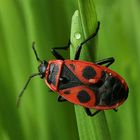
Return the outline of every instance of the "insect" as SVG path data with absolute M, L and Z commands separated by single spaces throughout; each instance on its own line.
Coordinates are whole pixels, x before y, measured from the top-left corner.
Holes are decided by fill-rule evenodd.
M 114 58 L 112 57 L 95 62 L 95 63 L 79 60 L 80 55 L 83 45 L 87 43 L 90 39 L 94 38 L 98 32 L 100 23 L 98 21 L 98 25 L 95 32 L 92 34 L 80 44 L 77 48 L 75 55 L 74 60 L 65 60 L 58 52 L 58 50 L 62 49 L 66 50 L 68 49 L 70 45 L 70 40 L 68 44 L 68 45 L 63 47 L 57 48 L 52 48 L 52 53 L 56 58 L 58 60 L 51 60 L 48 62 L 44 60 L 43 61 L 39 58 L 35 48 L 34 43 L 33 44 L 33 50 L 35 54 L 37 61 L 41 63 L 38 67 L 39 72 L 31 75 L 28 79 L 22 90 L 18 96 L 17 105 L 19 105 L 19 101 L 31 79 L 36 76 L 40 76 L 43 79 L 45 79 L 45 82 L 51 90 L 58 93 L 58 102 L 68 101 L 74 104 L 80 105 L 83 106 L 87 114 L 87 115 L 92 116 L 103 110 L 113 109 L 113 110 L 117 111 L 118 106 L 119 106 L 127 99 L 128 95 L 128 87 L 124 79 L 119 75 L 115 72 L 109 69 L 108 67 L 114 62 Z M 92 108 L 96 109 L 95 113 L 91 111 Z

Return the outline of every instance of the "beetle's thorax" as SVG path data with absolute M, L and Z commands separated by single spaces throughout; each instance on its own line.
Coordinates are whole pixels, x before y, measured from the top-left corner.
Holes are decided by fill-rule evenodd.
M 63 63 L 63 61 L 61 60 L 52 60 L 48 62 L 48 65 L 46 69 L 45 77 L 45 81 L 47 85 L 48 85 L 51 90 L 56 91 L 57 91 L 59 82 L 59 78 L 60 76 L 61 70 Z

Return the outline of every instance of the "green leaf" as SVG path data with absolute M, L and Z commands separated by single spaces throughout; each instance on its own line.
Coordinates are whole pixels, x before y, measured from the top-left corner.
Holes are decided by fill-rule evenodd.
M 72 60 L 74 57 L 77 46 L 86 38 L 96 30 L 97 26 L 97 19 L 95 10 L 94 6 L 93 1 L 89 0 L 85 1 L 81 1 L 79 0 L 79 11 L 77 10 L 74 14 L 72 19 L 71 32 L 71 43 L 72 41 L 70 56 Z M 104 112 L 99 113 L 99 114 L 94 117 L 89 117 L 85 112 L 84 108 L 77 105 L 75 105 L 75 107 L 77 122 L 79 132 L 80 140 L 94 140 L 92 139 L 99 140 L 104 140 L 105 137 L 107 140 L 111 140 L 110 135 L 106 119 Z M 87 60 L 94 61 L 93 59 L 94 57 L 93 56 L 95 53 L 95 41 L 94 43 L 91 41 L 92 48 L 88 46 L 87 45 L 83 47 L 82 54 L 80 58 L 84 60 Z

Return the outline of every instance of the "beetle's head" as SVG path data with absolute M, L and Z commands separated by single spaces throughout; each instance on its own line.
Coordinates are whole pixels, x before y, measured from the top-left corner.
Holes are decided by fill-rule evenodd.
M 48 63 L 46 62 L 48 61 L 43 60 L 39 66 L 38 65 L 38 70 L 40 74 L 40 77 L 43 78 L 45 77 L 45 75 Z

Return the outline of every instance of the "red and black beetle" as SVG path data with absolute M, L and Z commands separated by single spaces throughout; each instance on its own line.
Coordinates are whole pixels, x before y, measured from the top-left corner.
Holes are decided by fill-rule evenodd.
M 18 97 L 17 104 L 19 104 L 20 99 L 23 94 L 23 93 L 31 79 L 35 76 L 40 75 L 45 81 L 49 88 L 53 91 L 58 93 L 59 94 L 58 99 L 59 102 L 66 101 L 83 106 L 84 107 L 86 112 L 88 116 L 93 116 L 102 110 L 114 109 L 116 112 L 118 107 L 119 106 L 127 99 L 128 95 L 128 87 L 124 79 L 119 75 L 115 72 L 109 69 L 108 67 L 114 62 L 114 58 L 112 57 L 105 59 L 99 61 L 94 63 L 79 60 L 80 53 L 83 46 L 86 43 L 91 39 L 96 36 L 97 33 L 99 29 L 99 21 L 98 24 L 96 31 L 79 45 L 75 54 L 74 60 L 66 60 L 56 51 L 59 49 L 65 49 L 69 48 L 70 44 L 70 40 L 68 44 L 69 45 L 59 48 L 53 48 L 52 51 L 53 55 L 59 60 L 51 60 L 48 62 L 44 60 L 42 62 L 38 56 L 33 43 L 33 49 L 37 60 L 41 63 L 38 68 L 39 72 L 34 74 L 30 76 L 29 77 L 24 87 Z M 89 110 L 92 108 L 98 110 L 93 113 Z

